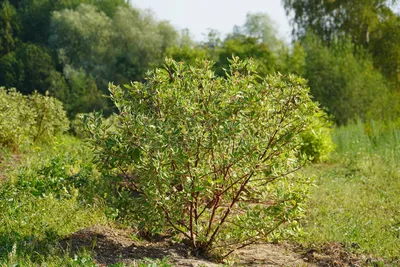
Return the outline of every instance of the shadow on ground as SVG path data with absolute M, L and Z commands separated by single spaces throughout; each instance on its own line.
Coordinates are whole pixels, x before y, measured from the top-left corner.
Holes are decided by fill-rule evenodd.
M 93 252 L 95 260 L 99 265 L 104 266 L 121 262 L 134 266 L 139 261 L 147 258 L 154 259 L 162 259 L 168 256 L 168 261 L 175 266 L 220 266 L 210 261 L 190 255 L 190 251 L 186 245 L 175 243 L 166 238 L 161 238 L 153 242 L 139 241 L 135 241 L 132 237 L 132 231 L 116 229 L 105 226 L 95 226 L 90 228 L 81 230 L 62 240 L 60 243 L 64 250 L 70 251 L 72 253 L 84 249 Z
M 92 252 L 95 260 L 101 266 L 105 266 L 117 263 L 124 263 L 130 266 L 137 266 L 138 261 L 145 259 L 161 259 L 168 258 L 168 262 L 175 266 L 207 266 L 205 267 L 223 266 L 206 259 L 197 257 L 191 255 L 190 250 L 186 245 L 174 242 L 169 238 L 160 238 L 151 242 L 134 239 L 135 234 L 133 231 L 117 229 L 106 226 L 96 226 L 81 230 L 62 240 L 60 243 L 64 251 L 69 251 L 75 253 L 80 250 L 86 250 Z M 242 249 L 233 253 L 234 266 L 269 266 L 273 267 L 280 266 L 325 266 L 323 267 L 366 266 L 378 261 L 364 255 L 359 255 L 351 253 L 341 243 L 331 243 L 318 249 L 307 249 L 286 245 L 264 244 L 256 244 Z

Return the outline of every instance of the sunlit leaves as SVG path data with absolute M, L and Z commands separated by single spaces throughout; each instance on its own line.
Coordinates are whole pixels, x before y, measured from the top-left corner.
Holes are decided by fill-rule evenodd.
M 300 135 L 316 119 L 317 105 L 310 100 L 305 80 L 294 76 L 271 75 L 263 79 L 256 74 L 256 66 L 253 61 L 233 58 L 225 78 L 215 76 L 210 61 L 199 61 L 193 66 L 167 59 L 164 68 L 150 73 L 145 84 L 133 83 L 124 87 L 110 85 L 111 98 L 119 110 L 117 132 L 111 134 L 99 123 L 102 119 L 98 116 L 87 117 L 87 126 L 93 136 L 92 143 L 97 152 L 97 159 L 104 173 L 110 176 L 126 175 L 142 197 L 136 199 L 133 208 L 137 222 L 145 231 L 163 231 L 168 229 L 179 232 L 189 240 L 194 248 L 204 252 L 210 250 L 227 252 L 249 242 L 267 238 L 273 233 L 278 236 L 282 225 L 289 226 L 302 216 L 302 205 L 307 189 L 303 182 L 296 183 L 289 174 L 297 170 L 303 164 L 298 152 L 302 141 Z

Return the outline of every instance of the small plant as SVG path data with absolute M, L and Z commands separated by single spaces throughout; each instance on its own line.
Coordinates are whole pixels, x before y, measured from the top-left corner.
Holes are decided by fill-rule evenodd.
M 131 188 L 132 206 L 136 222 L 142 230 L 152 233 L 169 230 L 179 234 L 190 242 L 191 246 L 200 253 L 217 252 L 224 258 L 234 250 L 268 238 L 278 239 L 287 234 L 293 234 L 297 228 L 297 220 L 303 216 L 303 204 L 307 194 L 307 179 L 294 181 L 291 175 L 305 163 L 298 156 L 302 141 L 301 136 L 317 118 L 318 106 L 310 100 L 305 80 L 295 76 L 272 75 L 262 79 L 256 72 L 256 65 L 250 60 L 244 61 L 234 58 L 231 62 L 231 68 L 225 78 L 214 76 L 211 62 L 203 61 L 191 66 L 166 59 L 165 68 L 156 70 L 148 75 L 147 83 L 133 83 L 124 88 L 110 85 L 111 98 L 119 111 L 117 132 L 108 131 L 100 114 L 85 118 L 85 123 L 92 136 L 92 143 L 97 152 L 97 160 L 105 177 L 125 178 Z

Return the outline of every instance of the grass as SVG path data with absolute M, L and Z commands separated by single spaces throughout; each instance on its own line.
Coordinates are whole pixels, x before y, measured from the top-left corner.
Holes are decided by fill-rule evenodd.
M 80 140 L 71 136 L 65 135 L 58 137 L 51 145 L 27 145 L 16 151 L 12 151 L 4 147 L 0 147 L 0 201 L 0 267 L 11 266 L 74 266 L 92 267 L 97 266 L 91 251 L 80 251 L 73 254 L 63 249 L 59 244 L 60 240 L 81 229 L 110 222 L 109 215 L 110 211 L 101 195 L 106 190 L 92 162 L 92 153 Z M 137 261 L 137 267 L 154 266 L 166 267 L 170 266 L 166 258 L 161 260 L 144 259 Z M 110 265 L 110 267 L 122 267 L 127 266 L 122 263 Z
M 400 160 L 400 128 L 394 123 L 388 125 L 373 122 L 366 125 L 358 122 L 349 126 L 337 128 L 334 132 L 333 139 L 336 145 L 336 149 L 328 163 L 308 167 L 305 171 L 314 174 L 317 178 L 317 187 L 313 189 L 308 219 L 304 226 L 307 234 L 304 242 L 309 245 L 314 243 L 318 246 L 327 242 L 342 242 L 348 248 L 357 252 L 376 256 L 398 264 L 400 259 L 400 169 L 398 168 Z
M 58 240 L 80 229 L 96 224 L 103 224 L 107 222 L 104 211 L 104 206 L 100 201 L 88 200 L 89 193 L 88 186 L 96 177 L 90 158 L 85 156 L 84 149 L 81 142 L 73 137 L 63 136 L 49 146 L 28 146 L 21 148 L 17 155 L 18 161 L 15 161 L 12 167 L 4 168 L 2 174 L 5 179 L 0 185 L 0 266 L 95 266 L 88 261 L 84 265 L 82 261 L 88 256 L 79 256 L 71 257 L 58 246 Z M 10 162 L 16 154 L 7 152 L 3 147 L 3 162 Z

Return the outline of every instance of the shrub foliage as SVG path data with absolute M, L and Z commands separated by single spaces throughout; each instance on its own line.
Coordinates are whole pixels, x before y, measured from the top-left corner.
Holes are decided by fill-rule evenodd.
M 30 124 L 33 118 L 26 105 L 22 105 L 21 103 L 24 103 L 26 98 L 21 94 L 16 92 L 15 90 L 10 90 L 8 91 L 3 88 L 0 88 L 0 144 L 8 146 L 14 146 L 21 143 L 27 137 L 28 133 L 28 129 L 25 127 L 17 127 L 23 125 Z
M 25 96 L 13 89 L 7 90 L 0 86 L 0 145 L 4 145 L 16 148 L 23 143 L 32 142 L 50 142 L 55 135 L 66 131 L 69 127 L 69 122 L 61 102 L 54 98 L 42 95 L 36 92 L 30 96 Z
M 324 111 L 320 110 L 318 114 L 316 114 L 314 122 L 310 125 L 309 129 L 301 134 L 302 139 L 302 143 L 300 151 L 302 156 L 307 157 L 310 161 L 315 163 L 320 162 L 327 161 L 331 152 L 333 151 L 335 147 L 331 137 L 332 127 L 332 122 L 331 120 Z
M 146 84 L 137 82 L 123 87 L 110 85 L 111 98 L 119 111 L 117 131 L 109 131 L 103 126 L 100 114 L 85 118 L 85 124 L 92 135 L 92 143 L 97 151 L 97 159 L 107 177 L 125 177 L 130 183 L 136 220 L 143 229 L 152 233 L 169 230 L 190 241 L 193 248 L 201 252 L 225 252 L 227 256 L 233 250 L 267 238 L 277 238 L 295 229 L 299 218 L 303 216 L 303 206 L 307 190 L 307 179 L 295 181 L 291 174 L 305 163 L 298 157 L 301 144 L 301 135 L 313 122 L 318 111 L 317 105 L 310 100 L 308 88 L 304 79 L 293 76 L 271 75 L 263 79 L 256 74 L 256 65 L 251 61 L 244 61 L 234 58 L 225 77 L 216 77 L 212 70 L 212 64 L 205 60 L 191 66 L 168 59 L 163 69 L 157 69 L 148 75 Z

